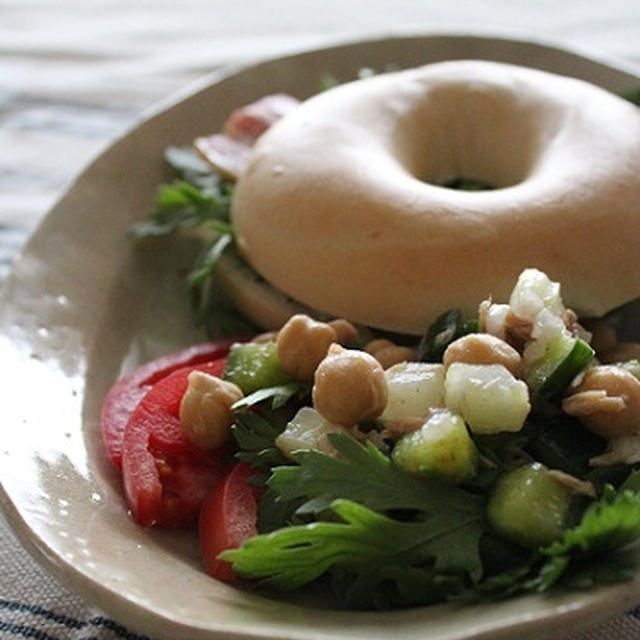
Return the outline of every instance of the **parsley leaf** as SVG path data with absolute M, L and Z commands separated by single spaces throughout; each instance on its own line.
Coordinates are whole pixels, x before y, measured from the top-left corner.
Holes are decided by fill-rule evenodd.
M 589 505 L 583 515 L 580 522 L 577 526 L 566 531 L 563 538 L 542 549 L 540 553 L 551 558 L 561 556 L 582 556 L 600 554 L 620 548 L 640 538 L 640 495 L 629 490 L 611 496 L 613 490 L 609 487 L 602 499 Z
M 300 451 L 294 455 L 300 464 L 274 468 L 268 485 L 282 503 L 301 506 L 290 517 L 297 518 L 333 512 L 340 522 L 322 520 L 281 528 L 269 534 L 251 538 L 239 549 L 223 554 L 224 559 L 232 562 L 240 576 L 262 579 L 265 585 L 281 589 L 291 589 L 315 580 L 326 573 L 331 573 L 343 599 L 357 606 L 377 606 L 381 603 L 404 605 L 430 602 L 480 579 L 482 572 L 478 543 L 484 529 L 481 496 L 440 482 L 413 477 L 398 469 L 388 457 L 370 444 L 362 445 L 342 432 L 329 435 L 332 444 L 340 456 L 336 458 L 317 451 Z M 250 414 L 254 427 L 251 434 L 244 433 L 242 446 L 263 446 L 271 435 L 267 426 Z
M 444 601 L 450 594 L 459 592 L 463 588 L 464 580 L 461 576 L 443 575 L 428 567 L 417 568 L 409 566 L 379 564 L 371 567 L 358 567 L 357 573 L 337 566 L 331 570 L 332 586 L 340 602 L 346 609 L 372 609 L 387 610 L 396 606 L 406 607 L 430 604 Z
M 179 147 L 170 145 L 165 149 L 164 157 L 167 164 L 173 171 L 175 175 L 200 188 L 211 191 L 223 191 L 226 187 L 226 181 L 221 178 L 194 148 L 190 147 Z
M 458 308 L 453 308 L 440 315 L 429 327 L 421 339 L 417 349 L 417 359 L 420 361 L 438 363 L 442 362 L 442 357 L 448 345 L 456 339 L 466 334 L 478 331 L 478 323 L 477 319 L 464 320 L 461 312 Z
M 465 594 L 463 598 L 499 599 L 525 592 L 544 592 L 558 584 L 573 588 L 584 588 L 626 580 L 632 577 L 638 562 L 637 554 L 625 553 L 620 550 L 640 538 L 640 494 L 627 489 L 616 493 L 611 486 L 606 486 L 601 498 L 587 507 L 579 523 L 565 532 L 562 538 L 539 550 L 525 563 L 515 569 L 498 574 L 487 579 Z M 630 482 L 636 482 L 638 477 L 631 477 Z
M 194 256 L 194 266 L 188 277 L 191 305 L 194 310 L 197 323 L 204 326 L 208 335 L 215 337 L 256 332 L 255 327 L 238 312 L 216 284 L 217 265 L 223 253 L 233 251 L 233 231 L 230 219 L 232 184 L 221 177 L 191 148 L 168 147 L 165 153 L 165 160 L 177 177 L 173 182 L 159 185 L 147 219 L 130 227 L 130 233 L 135 239 L 149 238 L 197 229 L 203 241 L 203 249 L 199 256 Z
M 215 231 L 227 233 L 232 233 L 229 210 L 230 201 L 219 193 L 206 192 L 202 189 L 184 180 L 177 180 L 169 184 L 163 184 L 159 186 L 148 221 L 135 224 L 130 229 L 131 234 L 137 238 L 149 236 L 170 234 L 181 228 L 190 228 L 204 224 L 208 225 Z
M 285 428 L 286 422 L 275 419 L 272 415 L 267 419 L 257 412 L 247 412 L 236 413 L 232 433 L 240 450 L 235 456 L 239 459 L 245 461 L 258 468 L 269 469 L 275 465 L 288 464 L 287 460 L 275 444 L 275 439 Z
M 267 400 L 271 400 L 271 408 L 275 410 L 285 405 L 289 400 L 295 396 L 306 396 L 309 392 L 308 385 L 295 381 L 290 383 L 271 387 L 266 387 L 258 390 L 246 396 L 234 404 L 232 408 L 235 411 L 243 410 L 258 404 Z
M 296 452 L 295 457 L 299 465 L 274 468 L 269 484 L 285 499 L 308 498 L 299 511 L 317 513 L 329 508 L 334 499 L 345 498 L 358 502 L 378 511 L 391 510 L 415 510 L 462 522 L 481 519 L 482 497 L 446 483 L 414 477 L 401 470 L 383 453 L 370 443 L 363 445 L 344 433 L 333 433 L 328 435 L 330 442 L 340 455 L 335 457 L 313 450 Z
M 458 535 L 452 546 L 451 537 L 451 524 L 447 518 L 433 518 L 426 521 L 397 521 L 352 501 L 341 499 L 331 503 L 331 509 L 342 522 L 320 522 L 283 528 L 266 535 L 261 535 L 248 539 L 240 549 L 223 552 L 220 557 L 233 563 L 234 570 L 242 576 L 261 580 L 263 585 L 283 590 L 290 590 L 309 583 L 336 567 L 356 572 L 361 580 L 378 582 L 381 577 L 403 581 L 409 578 L 432 588 L 439 573 L 444 576 L 460 574 L 470 568 L 451 561 L 451 547 L 459 543 L 469 547 L 469 541 Z M 474 532 L 466 530 L 466 535 L 473 538 Z M 416 593 L 415 584 L 411 592 Z

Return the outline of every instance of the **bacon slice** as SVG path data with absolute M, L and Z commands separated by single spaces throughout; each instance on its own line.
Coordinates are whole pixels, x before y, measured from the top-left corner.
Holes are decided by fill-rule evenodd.
M 207 136 L 197 138 L 194 142 L 194 147 L 203 157 L 210 164 L 225 177 L 235 181 L 245 168 L 248 162 L 252 148 L 258 138 L 271 126 L 278 120 L 296 108 L 300 104 L 298 100 L 286 94 L 274 94 L 263 98 L 233 111 L 224 124 L 222 132 Z
M 223 127 L 223 132 L 236 140 L 242 140 L 252 145 L 262 133 L 278 120 L 292 111 L 300 104 L 298 100 L 286 94 L 274 94 L 235 110 L 229 117 Z
M 237 140 L 225 134 L 219 133 L 204 137 L 199 137 L 194 142 L 194 147 L 210 165 L 226 178 L 230 180 L 235 181 L 247 165 L 251 153 L 252 145 L 240 140 Z

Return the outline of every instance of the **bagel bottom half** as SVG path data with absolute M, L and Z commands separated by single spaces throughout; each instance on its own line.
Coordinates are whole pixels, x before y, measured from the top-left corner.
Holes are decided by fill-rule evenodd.
M 232 215 L 239 253 L 266 281 L 306 306 L 362 324 L 392 331 L 419 334 L 443 311 L 454 306 L 471 316 L 483 298 L 504 299 L 523 268 L 537 267 L 562 284 L 566 303 L 582 313 L 597 316 L 639 294 L 637 257 L 640 253 L 640 112 L 629 103 L 588 83 L 536 70 L 485 61 L 453 61 L 382 75 L 338 87 L 308 100 L 262 136 L 235 188 Z M 441 186 L 455 177 L 474 178 L 496 186 L 485 192 L 458 191 Z
M 303 313 L 319 319 L 329 319 L 330 315 L 298 302 L 283 292 L 275 288 L 246 263 L 231 247 L 219 259 L 216 269 L 216 277 L 221 288 L 237 310 L 259 328 L 268 331 L 280 329 L 292 315 Z

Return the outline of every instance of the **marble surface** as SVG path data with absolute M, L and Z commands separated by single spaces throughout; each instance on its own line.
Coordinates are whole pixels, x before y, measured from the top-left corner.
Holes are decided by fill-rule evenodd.
M 102 0 L 87 2 L 72 0 L 0 0 L 0 283 L 28 236 L 86 163 L 141 118 L 152 105 L 215 70 L 313 46 L 362 37 L 411 32 L 493 33 L 540 39 L 640 67 L 640 3 L 636 0 L 611 0 L 602 4 L 583 0 L 511 2 L 507 0 L 440 2 L 432 0 L 323 0 L 248 0 L 243 3 L 224 3 L 217 0 L 184 0 L 178 4 L 167 0 Z M 45 639 L 141 638 L 67 590 L 36 566 L 0 517 L 0 638 L 32 637 Z M 592 630 L 567 636 L 573 640 L 604 638 L 624 640 L 640 636 L 640 613 L 632 611 Z

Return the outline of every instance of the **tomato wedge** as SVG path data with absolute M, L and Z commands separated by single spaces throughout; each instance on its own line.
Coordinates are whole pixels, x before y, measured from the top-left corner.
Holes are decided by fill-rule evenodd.
M 200 512 L 199 525 L 199 537 L 201 553 L 207 573 L 220 581 L 231 582 L 236 581 L 236 576 L 229 562 L 219 560 L 217 556 L 224 550 L 238 548 L 248 538 L 257 534 L 257 506 L 256 491 L 246 480 L 256 472 L 250 465 L 244 462 L 237 462 L 205 501 Z
M 180 402 L 188 386 L 188 376 L 191 371 L 198 370 L 218 377 L 222 372 L 227 360 L 223 358 L 210 362 L 181 368 L 156 382 L 140 401 L 127 422 L 124 431 L 121 459 L 125 496 L 133 517 L 142 526 L 188 526 L 195 523 L 203 501 L 225 474 L 227 467 L 225 459 L 228 448 L 222 447 L 211 452 L 197 448 L 188 441 L 181 430 L 179 416 Z
M 141 399 L 155 383 L 180 368 L 218 359 L 227 355 L 231 345 L 242 339 L 227 339 L 197 344 L 182 350 L 168 354 L 146 363 L 131 373 L 121 378 L 113 387 L 108 394 L 103 405 L 101 415 L 101 431 L 103 440 L 109 459 L 120 470 L 122 466 L 122 446 L 124 430 L 128 420 Z

